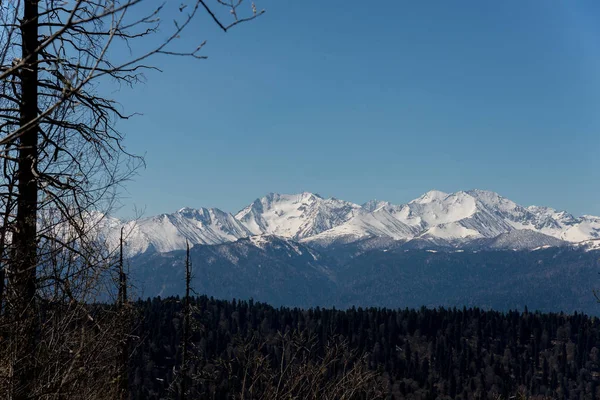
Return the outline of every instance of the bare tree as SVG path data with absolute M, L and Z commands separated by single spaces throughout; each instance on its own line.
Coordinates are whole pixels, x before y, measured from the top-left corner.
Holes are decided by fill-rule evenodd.
M 118 277 L 118 289 L 117 306 L 121 322 L 120 328 L 124 331 L 124 337 L 120 339 L 120 355 L 117 366 L 118 372 L 118 382 L 119 398 L 124 400 L 128 398 L 128 392 L 129 382 L 128 378 L 129 370 L 129 342 L 130 320 L 132 313 L 130 312 L 127 294 L 127 275 L 125 271 L 124 256 L 124 227 L 121 227 L 119 245 Z
M 0 185 L 0 266 L 7 282 L 0 295 L 5 307 L 0 325 L 5 338 L 1 345 L 2 360 L 9 360 L 0 367 L 0 396 L 14 400 L 36 398 L 92 398 L 92 392 L 80 389 L 86 385 L 93 389 L 93 379 L 79 367 L 84 359 L 99 368 L 114 364 L 109 358 L 120 352 L 105 342 L 118 343 L 114 336 L 117 312 L 89 305 L 102 297 L 103 282 L 108 279 L 116 249 L 106 247 L 102 234 L 105 215 L 113 209 L 119 188 L 144 161 L 123 148 L 123 134 L 116 129 L 116 121 L 133 116 L 122 111 L 116 100 L 103 95 L 98 88 L 104 84 L 133 86 L 142 81 L 143 71 L 155 68 L 149 64 L 155 55 L 181 56 L 202 59 L 202 43 L 182 52 L 173 45 L 199 11 L 206 11 L 224 32 L 241 22 L 252 19 L 261 14 L 252 3 L 243 12 L 243 0 L 216 0 L 215 5 L 224 6 L 234 20 L 227 24 L 204 0 L 187 0 L 177 5 L 179 16 L 166 32 L 159 22 L 167 4 L 152 8 L 149 0 L 15 0 L 0 2 L 0 155 L 2 166 Z M 137 54 L 132 50 L 126 58 L 116 59 L 109 57 L 118 48 L 137 48 L 135 42 L 152 37 L 153 46 Z M 49 355 L 57 356 L 57 362 L 50 367 Z M 67 337 L 61 342 L 56 335 L 60 330 Z
M 193 316 L 198 315 L 199 310 L 193 303 L 192 298 L 192 294 L 197 294 L 192 287 L 193 276 L 189 242 L 186 242 L 185 276 L 184 274 L 185 286 L 185 293 L 183 299 L 180 316 L 181 326 L 181 334 L 179 347 L 180 353 L 180 361 L 176 368 L 174 368 L 174 375 L 172 380 L 168 389 L 169 397 L 181 400 L 189 398 L 196 398 L 200 395 L 195 389 L 193 382 L 193 369 L 198 364 L 206 361 L 199 352 L 192 339 L 194 335 L 204 331 L 204 326 Z
M 186 239 L 186 250 L 185 273 L 185 292 L 183 312 L 182 341 L 181 367 L 180 369 L 181 379 L 179 400 L 185 400 L 187 396 L 187 383 L 189 379 L 188 372 L 188 354 L 190 343 L 190 331 L 191 307 L 190 299 L 191 283 L 192 278 L 191 269 L 190 250 L 189 243 Z

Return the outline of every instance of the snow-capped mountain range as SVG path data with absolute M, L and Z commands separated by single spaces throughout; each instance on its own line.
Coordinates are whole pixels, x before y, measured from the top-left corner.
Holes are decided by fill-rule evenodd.
M 430 242 L 459 248 L 496 239 L 493 243 L 513 243 L 515 248 L 522 248 L 525 242 L 527 248 L 572 243 L 596 243 L 600 236 L 600 217 L 588 216 L 575 217 L 567 212 L 536 206 L 523 207 L 491 191 L 471 190 L 448 194 L 438 191 L 431 191 L 406 204 L 396 205 L 383 201 L 373 200 L 361 205 L 333 198 L 325 199 L 316 194 L 306 192 L 292 195 L 272 193 L 258 199 L 234 215 L 215 208 L 183 208 L 171 214 L 163 214 L 134 221 L 124 222 L 107 217 L 105 234 L 109 243 L 117 244 L 121 226 L 125 227 L 126 245 L 129 255 L 136 255 L 152 249 L 161 253 L 185 248 L 187 240 L 191 244 L 221 244 L 248 237 L 270 235 L 321 247 L 333 244 L 348 243 L 377 238 L 383 238 L 397 242 Z

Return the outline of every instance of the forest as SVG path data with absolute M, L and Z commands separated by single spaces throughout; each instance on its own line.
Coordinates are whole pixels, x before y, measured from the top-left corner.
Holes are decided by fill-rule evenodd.
M 393 309 L 380 308 L 322 309 L 276 308 L 252 301 L 227 301 L 201 296 L 192 299 L 190 306 L 192 323 L 189 336 L 187 386 L 190 398 L 214 399 L 237 398 L 324 398 L 453 399 L 548 398 L 585 399 L 598 397 L 600 324 L 597 318 L 579 314 L 485 311 L 479 308 Z M 142 399 L 170 398 L 181 384 L 183 300 L 178 297 L 158 298 L 137 301 L 134 306 L 139 319 L 135 336 L 139 342 L 132 351 L 129 367 L 129 387 L 131 398 Z M 350 388 L 353 392 L 332 394 L 341 387 Z M 354 378 L 345 383 L 348 374 Z

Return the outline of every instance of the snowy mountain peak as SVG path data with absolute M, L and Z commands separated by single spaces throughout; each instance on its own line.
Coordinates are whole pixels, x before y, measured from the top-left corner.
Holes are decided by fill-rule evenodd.
M 291 238 L 300 239 L 311 236 L 332 228 L 350 219 L 361 209 L 358 205 L 333 198 L 324 199 L 317 195 L 307 192 L 297 194 L 271 194 L 256 200 L 237 214 L 236 218 L 251 232 L 256 235 L 263 234 L 271 234 Z
M 227 213 L 215 208 L 202 208 L 196 209 L 185 207 L 175 213 L 183 218 L 192 219 L 206 223 L 210 224 L 214 220 L 220 218 L 227 218 Z M 164 215 L 168 218 L 169 218 L 169 215 Z
M 410 203 L 423 204 L 425 204 L 433 202 L 438 202 L 443 200 L 449 195 L 446 193 L 441 191 L 435 190 L 431 190 L 423 195 L 416 199 L 411 201 Z
M 380 209 L 384 207 L 391 206 L 391 203 L 390 203 L 386 201 L 380 201 L 376 199 L 373 199 L 361 205 L 362 208 L 368 212 L 373 212 Z
M 547 235 L 561 241 L 576 242 L 600 237 L 600 217 L 585 217 L 576 218 L 565 212 L 559 212 L 547 207 L 523 207 L 508 199 L 492 191 L 480 190 L 461 191 L 450 194 L 434 190 L 404 205 L 397 205 L 375 200 L 365 203 L 362 207 L 365 212 L 358 214 L 346 223 L 307 239 L 325 244 L 337 241 L 347 242 L 376 237 L 387 237 L 396 240 L 411 240 L 415 238 L 442 241 L 458 246 L 471 241 L 486 238 L 492 238 L 515 231 L 526 230 L 539 233 L 541 235 L 512 235 L 511 238 L 528 238 L 529 242 L 536 240 L 542 242 Z
M 136 254 L 152 248 L 159 252 L 166 252 L 185 248 L 188 240 L 191 246 L 198 244 L 217 244 L 236 240 L 251 234 L 243 225 L 230 214 L 215 208 L 206 208 L 194 209 L 185 207 L 172 214 L 163 214 L 129 222 L 123 224 L 127 248 L 130 254 Z M 113 229 L 109 236 L 109 242 L 118 243 L 120 229 Z

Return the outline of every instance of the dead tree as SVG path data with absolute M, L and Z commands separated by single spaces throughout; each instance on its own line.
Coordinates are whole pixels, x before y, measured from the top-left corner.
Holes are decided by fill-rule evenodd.
M 83 381 L 87 376 L 78 366 L 82 357 L 101 359 L 112 346 L 98 347 L 102 340 L 113 340 L 110 327 L 116 317 L 89 307 L 90 303 L 102 296 L 103 284 L 108 278 L 115 249 L 105 246 L 102 237 L 104 217 L 113 208 L 119 188 L 144 161 L 124 150 L 122 133 L 115 128 L 115 121 L 132 117 L 123 112 L 115 99 L 104 97 L 96 88 L 110 82 L 132 86 L 141 81 L 143 71 L 153 68 L 149 63 L 155 55 L 185 56 L 200 59 L 203 42 L 187 51 L 176 50 L 172 45 L 199 12 L 207 12 L 223 31 L 259 15 L 253 4 L 247 9 L 248 17 L 239 17 L 243 0 L 216 0 L 216 4 L 226 6 L 234 21 L 227 25 L 204 0 L 178 1 L 179 16 L 165 39 L 154 39 L 155 47 L 121 60 L 110 60 L 111 50 L 119 46 L 136 47 L 134 42 L 157 33 L 163 8 L 149 9 L 145 0 L 15 0 L 0 3 L 0 158 L 2 165 L 0 188 L 0 211 L 3 223 L 0 229 L 0 266 L 7 274 L 2 325 L 8 337 L 0 344 L 1 360 L 8 362 L 0 367 L 0 397 L 16 400 L 28 398 L 84 398 Z M 63 329 L 72 337 L 59 342 L 55 333 Z M 60 353 L 60 362 L 53 363 L 48 355 Z
M 123 235 L 124 227 L 122 227 L 120 233 L 119 253 L 118 272 L 118 295 L 117 304 L 119 315 L 126 332 L 125 336 L 121 340 L 120 356 L 118 364 L 118 390 L 120 399 L 127 399 L 129 382 L 128 376 L 129 372 L 129 337 L 127 334 L 129 322 L 127 290 L 127 275 L 124 266 L 124 255 L 123 251 L 124 243 L 124 239 Z
M 191 307 L 190 299 L 191 283 L 192 278 L 191 269 L 190 250 L 189 243 L 186 239 L 186 250 L 185 273 L 185 294 L 183 312 L 182 341 L 181 370 L 180 371 L 181 377 L 180 400 L 185 400 L 187 395 L 187 383 L 189 379 L 188 372 L 188 354 L 190 343 L 190 329 Z
M 34 360 L 38 337 L 36 330 L 35 313 L 36 272 L 37 260 L 37 236 L 38 180 L 35 175 L 39 156 L 38 139 L 39 125 L 36 121 L 38 114 L 38 59 L 39 9 L 37 1 L 30 0 L 23 3 L 23 21 L 20 26 L 22 43 L 21 48 L 21 58 L 23 65 L 18 71 L 20 84 L 19 115 L 19 145 L 16 157 L 17 171 L 17 185 L 18 195 L 16 201 L 17 210 L 13 238 L 14 247 L 9 272 L 9 289 L 12 293 L 12 317 L 18 324 L 19 329 L 15 332 L 18 337 L 14 342 L 15 361 L 12 367 L 14 378 L 12 385 L 12 394 L 15 400 L 26 399 L 35 381 L 37 365 Z

